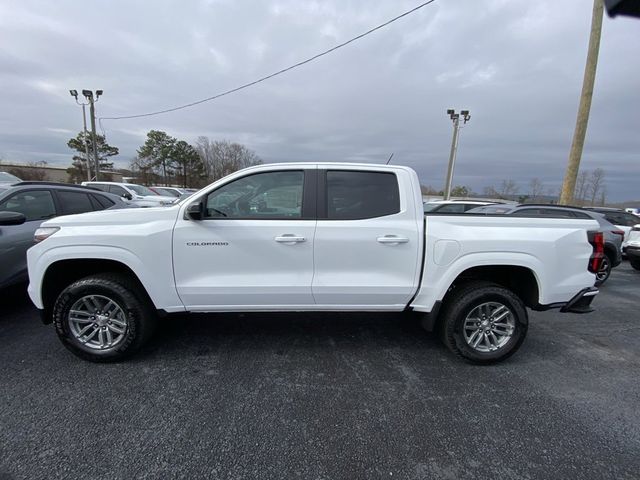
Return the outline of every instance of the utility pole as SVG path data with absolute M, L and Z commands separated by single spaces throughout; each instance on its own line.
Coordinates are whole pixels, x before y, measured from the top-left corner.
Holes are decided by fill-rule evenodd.
M 99 156 L 97 148 L 97 139 L 95 119 L 95 104 L 103 93 L 103 90 L 96 90 L 94 100 L 94 93 L 90 90 L 82 90 L 83 96 L 89 101 L 90 111 L 90 116 L 92 135 L 92 145 L 94 157 L 95 180 L 99 180 Z
M 603 0 L 594 0 L 592 18 L 591 29 L 581 95 L 575 129 L 559 202 L 561 204 L 571 204 L 573 201 L 575 186 L 580 164 L 585 139 L 593 92 L 599 51 L 603 13 Z
M 83 118 L 83 141 L 85 148 L 85 156 L 87 164 L 87 180 L 91 182 L 91 160 L 89 157 L 88 137 L 87 133 L 86 118 L 86 112 L 85 107 L 87 104 L 78 101 L 78 94 L 77 90 L 70 90 L 70 94 L 74 97 L 77 104 L 82 106 Z
M 460 118 L 462 115 L 463 124 L 466 124 L 470 117 L 469 110 L 461 110 L 459 114 L 453 109 L 448 109 L 447 112 L 453 122 L 453 135 L 450 153 L 446 180 L 444 192 L 444 200 L 449 200 L 450 198 L 455 161 L 457 150 L 458 140 L 460 125 Z

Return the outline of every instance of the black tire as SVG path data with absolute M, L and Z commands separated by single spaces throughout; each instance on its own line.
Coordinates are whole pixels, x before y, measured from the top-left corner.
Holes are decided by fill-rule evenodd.
M 156 315 L 147 296 L 136 283 L 124 275 L 116 274 L 97 274 L 78 280 L 63 290 L 56 300 L 53 310 L 53 321 L 58 336 L 65 347 L 80 358 L 94 362 L 112 362 L 121 360 L 131 355 L 144 345 L 154 332 L 157 321 Z M 70 310 L 78 301 L 87 296 L 95 296 L 112 300 L 121 310 L 126 319 L 126 326 L 117 343 L 103 350 L 88 347 L 74 335 L 69 317 Z
M 472 363 L 479 364 L 489 364 L 499 362 L 511 356 L 518 350 L 525 338 L 528 328 L 528 317 L 525 305 L 513 292 L 499 285 L 484 281 L 473 281 L 457 287 L 449 295 L 444 305 L 440 320 L 440 331 L 443 342 L 455 354 Z M 505 343 L 493 351 L 480 351 L 467 342 L 464 331 L 465 320 L 479 305 L 488 304 L 501 304 L 509 310 L 514 324 L 511 335 L 505 339 Z
M 601 286 L 607 281 L 610 276 L 612 269 L 612 263 L 610 257 L 605 253 L 602 259 L 600 269 L 599 269 L 596 277 L 595 286 Z
M 640 270 L 640 259 L 630 259 L 629 262 L 633 269 L 634 268 L 636 270 Z

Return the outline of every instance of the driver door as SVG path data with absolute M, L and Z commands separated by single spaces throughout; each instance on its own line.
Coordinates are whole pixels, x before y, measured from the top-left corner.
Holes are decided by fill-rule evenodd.
M 290 170 L 263 171 L 236 178 L 200 198 L 204 207 L 202 220 L 194 220 L 186 216 L 178 218 L 174 233 L 173 249 L 175 281 L 178 294 L 189 311 L 231 311 L 304 309 L 314 304 L 311 288 L 313 273 L 313 252 L 315 228 L 315 168 L 298 168 Z

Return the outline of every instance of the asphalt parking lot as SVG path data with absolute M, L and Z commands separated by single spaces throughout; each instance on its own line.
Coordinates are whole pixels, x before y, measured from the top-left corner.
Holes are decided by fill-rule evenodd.
M 165 320 L 152 343 L 127 363 L 98 365 L 78 360 L 60 345 L 51 326 L 43 326 L 22 292 L 4 293 L 0 323 L 0 479 L 102 478 L 341 479 L 403 478 L 418 479 L 640 478 L 640 275 L 625 262 L 612 276 L 596 301 L 597 312 L 587 315 L 532 313 L 528 338 L 520 352 L 505 363 L 488 367 L 471 366 L 453 357 L 435 338 L 422 332 L 416 322 L 399 315 L 329 314 L 198 316 Z

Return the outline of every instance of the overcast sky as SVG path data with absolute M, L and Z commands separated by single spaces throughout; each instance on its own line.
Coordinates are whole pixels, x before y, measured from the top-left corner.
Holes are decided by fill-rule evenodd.
M 445 114 L 446 108 L 470 108 L 472 119 L 461 133 L 454 183 L 478 190 L 513 178 L 525 194 L 531 177 L 539 177 L 547 188 L 558 192 L 571 142 L 586 57 L 592 2 L 586 0 L 438 0 L 433 4 L 319 60 L 241 92 L 179 112 L 145 118 L 104 122 L 108 143 L 121 148 L 115 164 L 126 167 L 150 129 L 159 129 L 192 143 L 199 136 L 242 142 L 267 161 L 350 161 L 383 162 L 394 152 L 393 162 L 416 168 L 424 185 L 443 186 L 451 138 L 451 122 Z M 3 0 L 0 10 L 0 158 L 9 161 L 45 160 L 53 165 L 68 165 L 72 154 L 65 143 L 82 128 L 81 110 L 67 92 L 71 89 L 105 89 L 97 107 L 99 117 L 138 114 L 184 104 L 234 87 L 314 55 L 420 4 L 420 0 L 359 0 L 343 1 L 263 0 L 137 1 Z M 640 199 L 640 20 L 605 16 L 595 92 L 581 169 L 604 168 L 610 200 Z

